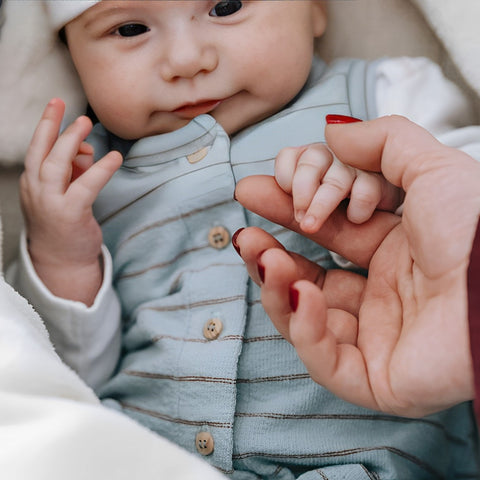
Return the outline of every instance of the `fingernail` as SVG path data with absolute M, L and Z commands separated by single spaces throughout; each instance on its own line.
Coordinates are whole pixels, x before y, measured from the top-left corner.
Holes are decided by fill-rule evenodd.
M 343 115 L 333 114 L 329 114 L 324 118 L 326 118 L 326 122 L 328 125 L 333 124 L 345 124 L 352 123 L 361 122 L 363 121 L 359 119 L 354 117 Z
M 294 312 L 297 310 L 299 301 L 299 292 L 293 285 L 289 285 L 289 301 L 291 310 Z
M 295 218 L 298 223 L 300 223 L 305 216 L 305 212 L 306 213 L 304 210 L 300 210 L 295 213 Z
M 257 269 L 259 277 L 260 277 L 261 283 L 264 283 L 265 279 L 265 267 L 261 261 L 260 258 L 263 254 L 266 251 L 264 250 L 257 255 Z
M 240 250 L 240 248 L 237 242 L 237 238 L 240 233 L 240 232 L 244 230 L 243 226 L 242 228 L 238 229 L 233 235 L 231 241 L 233 246 L 239 255 L 241 255 Z
M 313 215 L 309 215 L 303 218 L 302 227 L 305 228 L 310 229 L 315 227 L 317 221 L 315 217 Z

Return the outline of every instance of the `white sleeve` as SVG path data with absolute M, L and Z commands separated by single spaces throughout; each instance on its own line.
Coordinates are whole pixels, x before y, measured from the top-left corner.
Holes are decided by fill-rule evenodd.
M 401 57 L 383 60 L 379 62 L 376 70 L 376 100 L 378 116 L 382 116 L 395 114 L 402 115 L 427 129 L 440 141 L 445 144 L 462 150 L 480 160 L 480 126 L 475 125 L 477 118 L 472 100 L 467 97 L 457 85 L 445 77 L 440 67 L 429 59 L 422 57 L 413 58 L 409 57 Z
M 119 360 L 121 341 L 121 313 L 119 301 L 112 287 L 112 259 L 107 249 L 102 247 L 104 270 L 103 283 L 93 305 L 89 307 L 82 303 L 63 299 L 55 296 L 47 289 L 36 273 L 29 255 L 24 231 L 20 241 L 20 254 L 18 260 L 7 272 L 7 280 L 17 291 L 29 301 L 45 322 L 52 342 L 57 352 L 66 364 L 72 368 L 93 388 L 99 387 L 111 376 Z
M 0 273 L 0 423 L 0 469 L 2 478 L 20 480 L 42 479 L 57 480 L 101 480 L 111 478 L 118 480 L 157 480 L 163 478 L 171 480 L 220 480 L 225 477 L 202 460 L 138 424 L 123 414 L 102 406 L 90 388 L 69 368 L 60 360 L 49 341 L 47 332 L 40 318 L 27 302 L 8 285 Z

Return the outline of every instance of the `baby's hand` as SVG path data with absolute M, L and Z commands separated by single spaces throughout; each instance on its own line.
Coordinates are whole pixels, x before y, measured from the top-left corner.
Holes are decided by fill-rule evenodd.
M 318 231 L 325 221 L 344 199 L 349 198 L 349 203 L 347 209 L 347 217 L 353 223 L 359 224 L 368 221 L 376 209 L 394 211 L 401 204 L 403 193 L 378 174 L 364 171 L 345 165 L 335 158 L 325 145 L 318 143 L 300 147 L 292 147 L 282 149 L 276 159 L 275 168 L 275 178 L 280 187 L 287 193 L 293 196 L 295 218 L 304 232 L 311 233 Z
M 93 163 L 93 148 L 84 141 L 93 126 L 87 117 L 80 117 L 59 134 L 65 106 L 61 100 L 53 99 L 47 106 L 34 134 L 25 159 L 25 170 L 20 179 L 20 197 L 26 225 L 29 253 L 38 275 L 54 295 L 91 304 L 102 279 L 100 261 L 102 238 L 101 230 L 92 213 L 92 206 L 98 194 L 122 163 L 121 155 L 117 152 L 111 152 L 97 162 Z

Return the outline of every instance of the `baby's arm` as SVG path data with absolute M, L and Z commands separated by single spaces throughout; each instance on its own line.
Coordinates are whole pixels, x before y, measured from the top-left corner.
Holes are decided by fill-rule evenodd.
M 304 232 L 311 233 L 318 231 L 328 217 L 338 206 L 342 201 L 349 197 L 347 216 L 350 221 L 358 224 L 366 222 L 372 215 L 376 209 L 395 211 L 402 201 L 402 192 L 376 173 L 363 171 L 346 165 L 337 160 L 324 144 L 318 143 L 300 147 L 283 148 L 275 160 L 275 177 L 278 184 L 284 191 L 292 196 L 296 220 Z
M 84 141 L 93 126 L 87 117 L 80 117 L 63 132 L 59 134 L 65 107 L 61 100 L 54 99 L 47 106 L 34 134 L 25 161 L 25 170 L 20 179 L 20 196 L 26 225 L 28 249 L 34 269 L 48 290 L 57 297 L 82 302 L 88 306 L 92 305 L 102 283 L 103 270 L 101 260 L 102 232 L 92 213 L 92 205 L 98 194 L 121 164 L 121 155 L 117 152 L 111 152 L 97 162 L 93 164 L 93 149 Z
M 21 180 L 21 198 L 27 229 L 22 235 L 19 258 L 6 274 L 8 280 L 33 306 L 47 326 L 51 340 L 58 354 L 93 388 L 100 386 L 110 377 L 117 363 L 120 350 L 120 304 L 111 284 L 112 270 L 110 254 L 102 244 L 101 231 L 91 212 L 91 206 L 98 193 L 121 163 L 120 154 L 111 153 L 93 165 L 93 149 L 83 141 L 91 128 L 91 122 L 84 117 L 78 119 L 59 136 L 59 131 L 64 109 L 63 101 L 55 99 L 49 103 L 36 130 L 25 161 L 25 170 Z

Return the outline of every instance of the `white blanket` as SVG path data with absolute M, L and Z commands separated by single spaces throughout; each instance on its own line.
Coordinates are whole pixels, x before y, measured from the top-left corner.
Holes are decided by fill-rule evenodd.
M 480 0 L 412 0 L 421 10 L 433 30 L 444 46 L 466 81 L 480 97 L 480 31 L 479 27 L 480 17 Z

